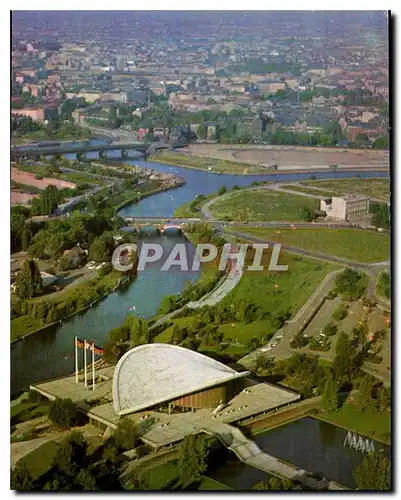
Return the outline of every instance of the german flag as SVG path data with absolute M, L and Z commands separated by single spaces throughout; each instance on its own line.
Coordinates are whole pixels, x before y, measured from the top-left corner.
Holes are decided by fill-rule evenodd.
M 87 348 L 92 351 L 94 351 L 94 353 L 99 355 L 103 355 L 104 351 L 103 348 L 96 346 L 94 342 L 90 342 L 89 344 L 87 341 Z
M 93 347 L 95 354 L 103 355 L 104 351 L 104 349 L 93 344 Z
M 80 339 L 76 338 L 76 346 L 79 348 L 84 348 L 84 341 Z

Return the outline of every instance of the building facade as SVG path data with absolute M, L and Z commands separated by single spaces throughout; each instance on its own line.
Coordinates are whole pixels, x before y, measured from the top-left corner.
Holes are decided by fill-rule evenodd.
M 330 218 L 349 221 L 350 220 L 362 218 L 368 216 L 369 214 L 370 201 L 368 197 L 361 195 L 350 195 L 342 197 L 335 197 L 324 199 L 320 201 L 320 210 L 326 212 L 326 216 Z

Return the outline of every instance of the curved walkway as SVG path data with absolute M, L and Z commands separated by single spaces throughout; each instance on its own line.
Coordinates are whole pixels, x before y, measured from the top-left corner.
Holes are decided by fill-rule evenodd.
M 189 302 L 182 307 L 165 315 L 150 326 L 149 330 L 156 328 L 177 315 L 186 307 L 193 309 L 198 309 L 207 305 L 210 306 L 214 306 L 223 299 L 226 295 L 232 291 L 239 282 L 242 276 L 243 272 L 241 267 L 237 268 L 233 266 L 228 274 L 220 280 L 216 287 L 213 290 L 197 301 L 193 301 Z

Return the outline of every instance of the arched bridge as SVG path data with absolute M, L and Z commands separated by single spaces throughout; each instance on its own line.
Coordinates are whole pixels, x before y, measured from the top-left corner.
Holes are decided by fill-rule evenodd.
M 35 144 L 23 146 L 12 146 L 11 151 L 11 160 L 17 160 L 20 158 L 27 158 L 40 159 L 41 157 L 50 155 L 61 156 L 65 154 L 76 154 L 77 159 L 81 159 L 89 152 L 98 152 L 100 157 L 105 157 L 106 151 L 113 151 L 117 150 L 121 151 L 122 157 L 127 158 L 130 151 L 138 151 L 144 153 L 145 157 L 156 152 L 160 149 L 166 149 L 175 147 L 167 143 L 120 142 L 113 142 L 105 144 L 94 144 L 89 141 L 85 141 L 82 143 L 65 142 L 50 144 Z

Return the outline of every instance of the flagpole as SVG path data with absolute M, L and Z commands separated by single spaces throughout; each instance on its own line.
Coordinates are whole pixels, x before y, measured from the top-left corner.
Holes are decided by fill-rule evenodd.
M 78 351 L 77 340 L 77 336 L 75 336 L 75 377 L 77 385 L 79 383 L 79 379 L 78 375 L 79 371 L 78 364 Z
M 87 387 L 87 346 L 86 339 L 84 339 L 84 383 L 86 389 Z
M 92 376 L 93 392 L 95 389 L 95 355 L 94 357 L 95 351 L 95 344 L 93 341 L 92 346 Z

